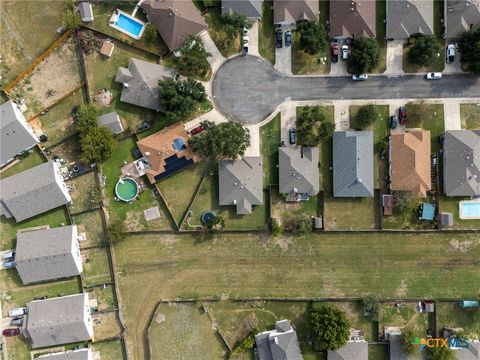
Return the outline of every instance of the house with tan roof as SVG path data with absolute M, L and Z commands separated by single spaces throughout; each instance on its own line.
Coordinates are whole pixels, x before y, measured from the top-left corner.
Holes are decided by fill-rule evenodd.
M 390 160 L 390 176 L 391 182 L 390 186 L 393 191 L 409 191 L 418 196 L 422 197 L 426 197 L 427 193 L 431 188 L 431 148 L 430 131 L 421 129 L 409 129 L 404 132 L 391 133 L 389 150 Z
M 200 161 L 200 156 L 191 150 L 188 144 L 188 140 L 189 136 L 183 124 L 179 123 L 170 126 L 137 142 L 138 147 L 144 158 L 135 161 L 137 170 L 140 176 L 146 175 L 149 180 L 152 184 L 165 178 L 191 165 Z
M 330 0 L 330 37 L 336 39 L 345 39 L 358 37 L 360 36 L 373 38 L 376 37 L 376 1 L 363 1 L 359 0 L 355 1 L 335 0 Z
M 302 21 L 317 21 L 319 18 L 319 2 L 310 0 L 274 0 L 274 23 L 277 24 L 293 25 L 297 22 Z
M 154 25 L 170 51 L 176 50 L 180 48 L 187 37 L 198 34 L 207 29 L 207 24 L 195 6 L 192 1 L 178 0 L 145 0 L 140 5 L 147 15 L 150 22 Z

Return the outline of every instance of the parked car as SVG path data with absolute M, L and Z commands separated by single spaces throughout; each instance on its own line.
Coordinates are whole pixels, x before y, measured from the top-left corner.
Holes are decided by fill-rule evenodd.
M 16 265 L 17 264 L 13 261 L 6 261 L 2 263 L 3 267 L 8 268 L 14 268 Z
M 331 59 L 332 63 L 334 63 L 338 62 L 339 51 L 339 47 L 338 44 L 332 44 L 331 47 Z
M 27 308 L 25 307 L 21 307 L 23 308 L 16 308 L 10 309 L 8 313 L 9 317 L 16 317 L 24 315 L 27 313 Z
M 289 131 L 289 140 L 290 144 L 295 144 L 296 142 L 296 129 L 292 128 Z
M 282 30 L 278 30 L 275 32 L 276 40 L 276 48 L 282 48 L 283 44 L 283 35 Z
M 36 296 L 38 297 L 34 297 L 33 300 L 44 300 L 48 299 L 48 296 Z
M 241 55 L 244 56 L 248 54 L 248 43 L 244 44 L 242 48 L 242 51 Z
M 15 251 L 7 251 L 2 254 L 1 259 L 5 260 L 7 259 L 14 258 L 15 254 Z
M 194 136 L 202 132 L 203 130 L 204 132 L 204 127 L 201 125 L 200 125 L 196 127 L 191 130 L 190 133 L 191 136 Z
M 3 335 L 4 336 L 16 336 L 20 334 L 20 329 L 18 328 L 7 328 L 9 329 L 4 329 L 2 333 Z
M 356 74 L 352 75 L 352 80 L 355 81 L 364 81 L 368 79 L 368 75 L 366 74 Z
M 426 79 L 429 80 L 437 80 L 442 78 L 442 73 L 438 72 L 431 72 L 426 75 Z
M 407 121 L 408 123 L 408 118 L 406 108 L 403 106 L 402 105 L 399 109 L 399 116 L 398 114 L 399 119 L 399 123 L 402 125 L 406 125 Z
M 249 34 L 249 29 L 245 27 L 243 29 L 243 34 L 244 36 L 248 36 Z
M 242 39 L 243 39 L 243 44 L 248 44 L 249 40 L 249 36 L 248 35 L 244 35 Z
M 285 34 L 285 46 L 287 47 L 291 46 L 292 38 L 292 36 L 291 31 L 286 31 Z
M 13 319 L 12 319 L 10 323 L 11 326 L 15 326 L 20 327 L 23 325 L 24 319 L 23 317 L 18 317 Z
M 342 60 L 347 60 L 348 58 L 349 49 L 347 45 L 343 45 L 341 49 L 341 54 Z
M 390 117 L 390 127 L 391 129 L 395 129 L 397 127 L 398 123 L 398 117 L 395 115 L 394 115 Z
M 448 63 L 452 63 L 454 62 L 455 54 L 455 46 L 454 44 L 450 44 L 447 46 L 446 53 L 446 62 Z

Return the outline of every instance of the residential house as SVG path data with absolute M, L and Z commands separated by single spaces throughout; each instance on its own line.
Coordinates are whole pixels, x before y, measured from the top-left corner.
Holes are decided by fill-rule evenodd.
M 49 162 L 39 165 L 1 180 L 0 181 L 0 214 L 8 218 L 14 218 L 16 222 L 19 222 L 67 204 L 71 202 L 71 198 L 58 166 L 55 162 L 49 161 Z
M 88 23 L 88 22 L 92 22 L 94 19 L 92 7 L 90 3 L 86 1 L 82 2 L 80 2 L 79 5 L 80 16 L 82 21 Z
M 409 191 L 415 195 L 423 198 L 431 188 L 431 152 L 430 131 L 419 129 L 410 129 L 403 132 L 396 132 L 391 134 L 390 139 L 390 175 L 391 183 L 390 185 L 392 190 Z
M 335 197 L 374 197 L 374 183 L 373 136 L 373 131 L 339 131 L 334 133 L 333 138 L 333 192 Z
M 329 349 L 327 355 L 327 360 L 368 360 L 368 343 L 365 341 L 348 341 L 344 346 L 339 349 L 335 351 Z
M 288 320 L 281 320 L 276 322 L 274 330 L 265 331 L 256 335 L 255 338 L 258 354 L 260 360 L 302 360 L 303 358 L 300 349 L 296 332 L 292 327 Z
M 88 294 L 84 293 L 43 300 L 33 301 L 27 304 L 27 318 L 24 330 L 24 335 L 30 340 L 32 348 L 38 348 L 85 341 L 92 339 L 93 335 L 93 327 L 88 300 Z
M 453 349 L 455 356 L 456 360 L 480 360 L 480 341 L 479 343 L 478 340 L 474 342 L 472 341 L 468 341 L 468 345 L 467 348 L 455 348 Z
M 294 25 L 300 21 L 317 21 L 319 18 L 319 2 L 314 0 L 274 0 L 274 23 L 280 25 Z
M 137 142 L 138 147 L 143 156 L 143 158 L 135 162 L 136 168 L 140 176 L 146 175 L 152 184 L 165 178 L 199 161 L 201 157 L 192 151 L 188 144 L 189 135 L 187 133 L 183 124 L 177 123 L 147 137 Z
M 447 196 L 476 196 L 480 195 L 480 131 L 460 130 L 451 130 L 444 133 L 443 152 L 443 161 L 444 191 Z
M 128 68 L 120 67 L 117 72 L 116 81 L 123 84 L 122 94 L 120 100 L 123 102 L 142 107 L 158 111 L 163 111 L 160 103 L 160 99 L 158 82 L 176 78 L 177 74 L 176 70 L 160 65 L 133 58 L 131 57 Z
M 288 194 L 290 198 L 300 200 L 307 200 L 309 196 L 314 196 L 318 194 L 319 190 L 319 170 L 318 166 L 319 158 L 319 154 L 318 147 L 306 147 L 297 146 L 293 147 L 279 147 L 279 193 Z
M 232 13 L 236 13 L 244 16 L 248 19 L 256 20 L 262 18 L 262 10 L 263 0 L 222 0 L 222 15 L 230 14 Z
M 336 39 L 341 40 L 358 37 L 360 36 L 373 38 L 376 37 L 376 1 L 363 1 L 359 0 L 355 1 L 335 0 L 330 0 L 330 37 Z
M 21 232 L 17 233 L 17 238 L 15 258 L 16 268 L 23 284 L 28 284 L 81 275 L 79 274 L 83 271 L 78 238 L 77 226 L 73 225 L 55 228 Z
M 450 39 L 459 39 L 464 32 L 479 29 L 480 27 L 480 0 L 444 0 L 445 28 L 445 38 Z
M 124 131 L 122 123 L 120 118 L 117 112 L 111 112 L 97 117 L 97 125 L 100 126 L 104 126 L 108 128 L 113 134 L 118 134 Z
M 236 205 L 236 214 L 252 214 L 252 205 L 261 205 L 263 202 L 263 176 L 262 157 L 244 157 L 234 160 L 220 160 L 218 165 L 219 185 L 219 205 Z
M 93 360 L 93 354 L 90 348 L 83 348 L 85 349 L 71 350 L 54 353 L 51 353 L 39 356 L 38 359 L 47 360 Z
M 189 35 L 196 35 L 206 30 L 207 24 L 195 6 L 192 1 L 176 0 L 144 0 L 140 5 L 147 15 L 150 22 L 154 25 L 170 51 L 178 50 Z
M 386 33 L 387 39 L 398 40 L 406 40 L 412 35 L 418 34 L 429 35 L 433 35 L 434 29 L 434 9 L 434 0 L 387 0 L 387 31 Z
M 34 147 L 39 140 L 28 123 L 16 104 L 11 101 L 8 101 L 0 105 L 0 110 L 1 114 L 0 119 L 1 132 L 0 143 L 0 168 L 13 161 L 16 156 Z

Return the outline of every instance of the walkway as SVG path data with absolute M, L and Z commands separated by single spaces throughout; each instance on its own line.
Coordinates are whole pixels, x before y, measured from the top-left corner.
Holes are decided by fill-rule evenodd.
M 225 60 L 225 59 L 218 49 L 208 33 L 208 31 L 204 31 L 200 34 L 200 38 L 201 38 L 206 51 L 207 51 L 213 55 L 207 58 L 207 59 L 212 69 L 212 71 L 214 74 L 219 67 Z

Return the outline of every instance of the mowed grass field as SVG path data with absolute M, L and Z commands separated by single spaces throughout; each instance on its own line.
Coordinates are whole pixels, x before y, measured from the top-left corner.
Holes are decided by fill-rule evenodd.
M 198 234 L 132 236 L 115 245 L 116 267 L 127 330 L 128 350 L 133 358 L 146 358 L 145 338 L 146 328 L 158 302 L 163 299 L 216 297 L 220 298 L 251 297 L 295 297 L 362 296 L 373 293 L 383 297 L 472 297 L 478 294 L 480 281 L 480 239 L 474 234 L 437 234 L 433 236 L 429 234 L 371 234 L 315 234 L 306 236 L 273 238 L 263 235 L 241 234 L 218 235 L 213 238 L 206 238 Z

